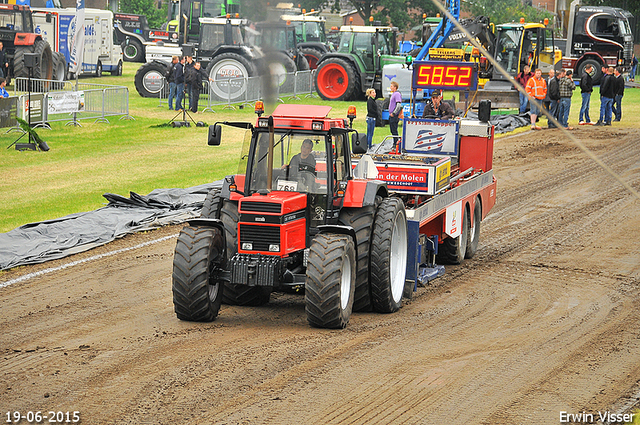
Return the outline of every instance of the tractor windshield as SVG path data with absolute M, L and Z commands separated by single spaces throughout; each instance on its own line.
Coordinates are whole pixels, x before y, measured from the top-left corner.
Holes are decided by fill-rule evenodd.
M 31 29 L 28 22 L 25 27 L 23 21 L 23 16 L 21 11 L 17 10 L 0 10 L 0 28 L 6 29 L 13 30 L 21 32 L 32 32 L 32 27 Z
M 303 42 L 326 42 L 326 38 L 324 28 L 324 22 L 295 21 L 291 23 L 293 24 L 296 30 L 296 35 L 298 43 Z
M 219 45 L 226 44 L 225 39 L 225 26 L 228 24 L 202 24 L 200 29 L 201 33 L 201 44 L 204 46 L 209 46 L 214 47 Z M 242 44 L 243 42 L 240 26 L 236 25 L 229 25 L 231 38 L 234 45 Z
M 282 27 L 266 27 L 261 29 L 261 35 L 259 38 L 258 45 L 269 50 L 285 50 L 292 49 L 295 45 L 294 36 L 295 38 L 295 31 Z
M 288 132 L 275 132 L 272 177 L 272 190 L 291 191 L 322 194 L 327 192 L 326 153 L 325 136 L 299 134 Z M 269 132 L 256 133 L 256 142 L 250 178 L 250 193 L 262 189 L 267 189 Z

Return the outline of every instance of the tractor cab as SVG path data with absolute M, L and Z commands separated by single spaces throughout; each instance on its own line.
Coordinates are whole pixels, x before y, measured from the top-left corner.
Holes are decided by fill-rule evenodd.
M 342 26 L 340 30 L 340 41 L 336 52 L 354 55 L 358 58 L 366 72 L 381 72 L 383 64 L 384 57 L 394 56 L 396 53 L 396 42 L 397 28 L 393 27 L 361 26 Z
M 267 208 L 266 204 L 284 203 L 291 199 L 298 199 L 310 229 L 307 236 L 313 236 L 318 226 L 336 222 L 348 182 L 351 178 L 351 170 L 349 142 L 349 132 L 344 119 L 332 119 L 326 117 L 332 107 L 319 106 L 279 105 L 270 117 L 260 117 L 252 131 L 251 138 L 246 140 L 237 175 L 233 177 L 235 190 L 230 190 L 230 199 L 257 204 Z

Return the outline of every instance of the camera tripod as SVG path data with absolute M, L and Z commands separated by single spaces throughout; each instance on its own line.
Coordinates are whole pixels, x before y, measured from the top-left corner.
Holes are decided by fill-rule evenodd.
M 187 85 L 185 83 L 185 87 L 183 90 L 184 95 L 182 101 L 183 105 L 182 111 L 177 113 L 169 122 L 173 127 L 190 127 L 192 121 L 194 125 L 197 125 L 196 121 L 193 118 L 187 108 L 189 96 L 190 96 L 187 89 Z M 182 121 L 176 121 L 176 118 L 182 113 Z M 190 121 L 187 121 L 187 117 L 188 117 Z

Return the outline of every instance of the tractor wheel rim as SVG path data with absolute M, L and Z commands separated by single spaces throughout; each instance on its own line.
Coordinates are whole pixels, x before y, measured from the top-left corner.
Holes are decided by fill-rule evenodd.
M 349 81 L 345 70 L 339 65 L 332 64 L 324 67 L 320 72 L 318 77 L 320 90 L 326 97 L 333 98 L 337 98 L 344 95 L 348 87 Z
M 348 255 L 345 255 L 344 260 L 341 279 L 340 290 L 340 295 L 341 309 L 344 310 L 347 308 L 349 302 L 351 287 L 351 260 Z

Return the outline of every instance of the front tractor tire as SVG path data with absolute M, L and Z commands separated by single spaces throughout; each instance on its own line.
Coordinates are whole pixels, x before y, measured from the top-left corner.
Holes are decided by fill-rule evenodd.
M 348 324 L 352 311 L 355 289 L 356 263 L 354 241 L 348 236 L 333 234 L 319 234 L 314 238 L 309 251 L 305 289 L 305 308 L 308 322 L 312 326 L 320 328 L 342 329 Z
M 345 60 L 341 58 L 329 58 L 319 63 L 315 76 L 315 83 L 318 94 L 325 100 L 337 100 L 341 101 L 350 100 L 357 94 L 356 85 L 357 87 L 356 73 L 353 67 Z
M 167 65 L 162 62 L 157 61 L 153 61 L 144 64 L 137 69 L 135 76 L 135 86 L 140 96 L 149 98 L 153 97 L 158 98 L 161 91 L 168 90 L 168 87 L 164 87 L 164 77 Z
M 172 281 L 172 286 L 174 309 L 178 318 L 182 320 L 202 322 L 209 322 L 214 320 L 218 315 L 221 303 L 224 284 L 215 275 L 220 265 L 224 263 L 224 241 L 222 232 L 215 228 L 204 228 L 187 226 L 181 232 L 178 238 L 174 255 Z
M 393 313 L 400 308 L 405 285 L 408 250 L 407 221 L 404 205 L 399 198 L 385 198 L 377 209 L 371 243 L 371 292 L 373 307 L 375 311 L 383 313 Z

